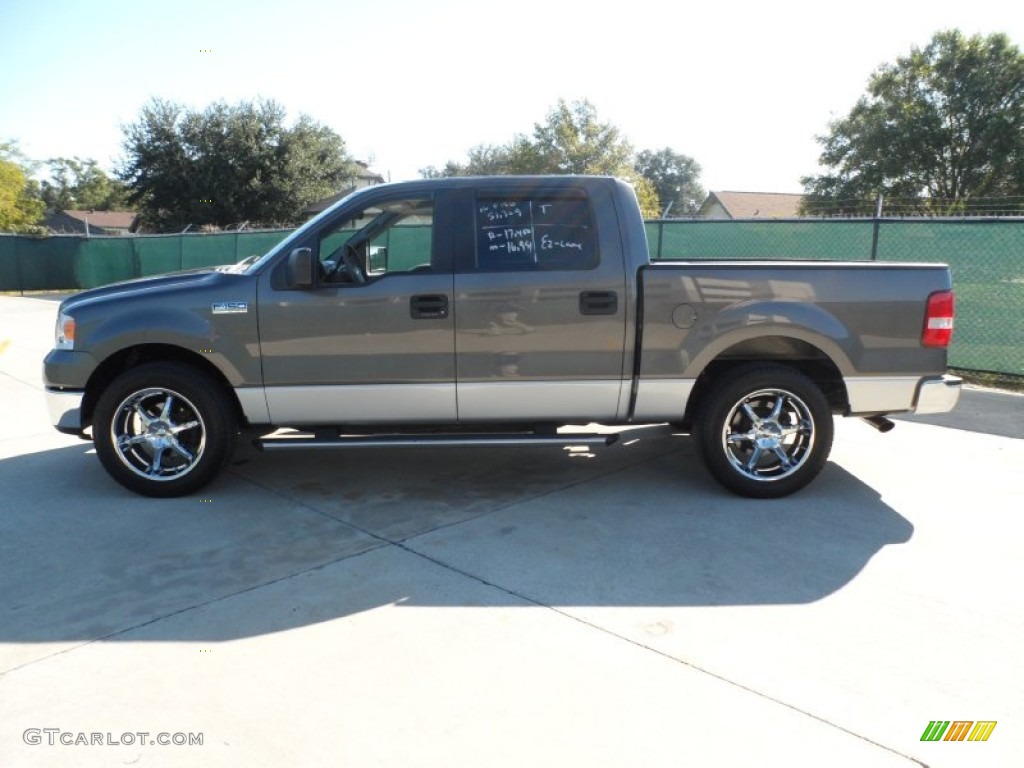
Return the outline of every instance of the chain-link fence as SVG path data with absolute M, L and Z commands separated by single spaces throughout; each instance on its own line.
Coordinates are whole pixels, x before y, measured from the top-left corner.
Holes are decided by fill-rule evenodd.
M 874 228 L 872 222 L 859 221 L 793 220 L 765 220 L 753 221 L 685 219 L 647 222 L 646 227 L 651 258 L 696 260 L 715 259 L 752 259 L 857 260 L 870 259 Z
M 957 328 L 950 354 L 951 366 L 1024 377 L 1024 219 L 937 219 L 903 219 L 822 220 L 818 219 L 739 221 L 685 220 L 650 221 L 646 226 L 652 259 L 772 259 L 914 261 L 942 261 L 951 266 L 958 300 Z M 252 254 L 263 254 L 283 238 L 287 231 L 125 237 L 59 237 L 38 238 L 0 236 L 0 292 L 89 288 L 127 279 L 183 269 L 236 262 Z
M 292 230 L 272 230 L 255 232 L 173 235 L 93 237 L 71 236 L 34 237 L 0 236 L 0 291 L 37 291 L 91 288 L 133 278 L 201 267 L 235 263 L 251 255 L 265 253 Z

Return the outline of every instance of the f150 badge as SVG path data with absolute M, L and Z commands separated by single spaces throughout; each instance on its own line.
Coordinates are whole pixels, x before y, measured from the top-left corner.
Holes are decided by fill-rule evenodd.
M 248 313 L 248 302 L 217 302 L 212 304 L 212 314 Z

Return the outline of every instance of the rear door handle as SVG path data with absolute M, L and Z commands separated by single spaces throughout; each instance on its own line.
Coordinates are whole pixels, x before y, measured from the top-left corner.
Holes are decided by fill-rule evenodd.
M 613 315 L 617 314 L 618 307 L 617 302 L 617 293 L 614 291 L 584 291 L 579 294 L 579 310 L 581 315 Z
M 449 311 L 449 301 L 447 295 L 439 294 L 435 295 L 418 295 L 410 297 L 410 314 L 413 319 L 444 319 L 448 317 Z

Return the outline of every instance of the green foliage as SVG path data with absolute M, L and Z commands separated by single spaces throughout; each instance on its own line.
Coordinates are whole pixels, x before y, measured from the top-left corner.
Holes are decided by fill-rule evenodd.
M 616 126 L 600 120 L 595 107 L 587 100 L 568 103 L 561 99 L 542 122 L 535 124 L 532 136 L 516 135 L 505 145 L 479 145 L 469 150 L 467 163 L 450 161 L 442 168 L 431 166 L 419 170 L 424 178 L 455 176 L 521 174 L 566 174 L 609 175 L 623 178 L 634 184 L 644 217 L 656 218 L 661 213 L 657 183 L 664 180 L 670 171 L 685 172 L 678 164 L 680 160 L 689 163 L 687 181 L 698 188 L 699 166 L 688 157 L 673 153 L 670 149 L 641 153 L 645 157 L 658 157 L 666 162 L 664 167 L 647 161 L 642 168 L 650 167 L 655 174 L 650 176 L 642 169 L 632 146 Z
M 30 164 L 12 143 L 0 143 L 0 232 L 34 233 L 39 229 L 35 225 L 42 217 L 44 210 L 44 204 L 33 195 L 33 186 L 27 178 L 27 171 L 30 171 Z
M 670 147 L 657 150 L 643 150 L 637 154 L 633 165 L 637 173 L 650 182 L 661 206 L 661 214 L 673 217 L 696 215 L 707 194 L 699 183 L 701 167 L 694 159 L 686 155 L 674 152 Z
M 0 160 L 5 160 L 15 165 L 20 168 L 26 177 L 30 177 L 38 169 L 39 163 L 31 159 L 22 152 L 19 148 L 16 140 L 0 142 Z
M 871 77 L 867 92 L 846 117 L 831 122 L 829 135 L 817 137 L 823 148 L 819 162 L 829 171 L 802 179 L 806 192 L 805 211 L 816 213 L 870 213 L 876 195 L 918 200 L 919 211 L 933 213 L 970 212 L 981 198 L 1024 194 L 1024 55 L 1002 34 L 966 37 L 958 31 L 938 32 L 924 49 L 913 48 L 909 55 L 879 68 Z
M 47 208 L 53 210 L 122 210 L 127 207 L 128 188 L 118 180 L 110 178 L 92 159 L 62 158 L 47 160 L 51 179 L 42 181 L 40 195 Z
M 561 174 L 583 174 L 614 175 L 631 167 L 633 149 L 616 126 L 599 120 L 595 107 L 586 100 L 568 104 L 561 99 L 554 109 L 550 111 L 545 122 L 535 125 L 532 146 L 538 165 L 544 173 Z
M 138 121 L 123 127 L 125 159 L 117 174 L 130 187 L 129 201 L 138 205 L 144 225 L 159 231 L 179 230 L 189 224 L 222 226 L 247 221 L 253 224 L 294 223 L 302 218 L 301 211 L 308 204 L 337 193 L 356 173 L 341 136 L 302 114 L 291 128 L 285 125 L 285 109 L 274 101 L 242 102 L 233 106 L 219 101 L 198 112 L 168 101 L 152 100 L 143 107 Z

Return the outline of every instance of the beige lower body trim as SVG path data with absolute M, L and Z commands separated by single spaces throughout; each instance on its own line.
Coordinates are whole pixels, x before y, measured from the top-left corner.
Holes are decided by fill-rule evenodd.
M 597 421 L 617 419 L 621 388 L 629 386 L 629 382 L 613 379 L 607 380 L 557 381 L 530 381 L 458 383 L 458 413 L 460 422 L 471 421 L 535 420 L 564 422 L 578 420 Z
M 642 379 L 638 385 L 636 401 L 633 414 L 633 421 L 677 421 L 683 418 L 689 398 L 695 384 L 695 379 Z
M 249 423 L 254 425 L 271 424 L 264 387 L 247 387 L 245 388 L 236 388 L 235 393 L 241 407 L 244 416 Z
M 846 387 L 851 414 L 893 413 L 913 410 L 920 377 L 849 377 L 844 380 Z
M 266 401 L 271 423 L 282 426 L 307 426 L 341 424 L 380 424 L 453 423 L 456 419 L 455 384 L 340 385 L 266 387 Z

